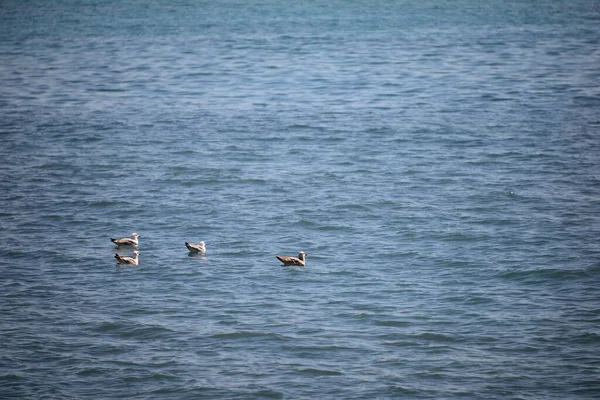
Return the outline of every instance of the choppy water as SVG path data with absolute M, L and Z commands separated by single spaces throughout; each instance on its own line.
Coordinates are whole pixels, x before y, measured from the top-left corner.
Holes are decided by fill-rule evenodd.
M 0 339 L 0 394 L 2 398 L 298 398 L 559 399 L 600 397 L 600 4 L 592 1 L 313 1 L 294 3 L 279 1 L 65 1 L 0 3 Z M 110 237 L 128 235 L 140 232 L 140 267 L 115 267 Z M 273 254 L 295 255 L 302 250 L 308 253 L 306 268 L 281 267 Z M 183 241 L 207 241 L 206 257 L 189 257 Z

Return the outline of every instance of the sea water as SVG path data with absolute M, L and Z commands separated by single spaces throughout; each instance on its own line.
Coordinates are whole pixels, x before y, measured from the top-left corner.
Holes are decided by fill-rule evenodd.
M 562 399 L 600 398 L 600 3 L 593 1 L 514 0 L 240 1 L 170 1 L 57 0 L 0 3 L 0 393 L 1 398 L 346 399 Z M 140 266 L 116 267 L 111 237 L 125 236 L 140 233 Z M 274 254 L 296 256 L 300 250 L 308 254 L 305 268 L 283 267 Z M 207 242 L 207 254 L 190 257 L 183 242 Z

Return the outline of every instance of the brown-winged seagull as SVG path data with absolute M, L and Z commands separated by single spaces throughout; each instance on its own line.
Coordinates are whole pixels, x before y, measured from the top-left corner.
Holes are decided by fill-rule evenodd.
M 306 253 L 304 252 L 300 252 L 298 258 L 294 257 L 282 256 L 276 255 L 275 257 L 285 265 L 290 266 L 305 266 L 305 259 Z
M 117 247 L 126 246 L 132 246 L 137 247 L 138 245 L 138 239 L 140 235 L 136 233 L 132 233 L 130 237 L 120 238 L 118 239 L 110 238 L 111 241 L 117 245 Z
M 197 244 L 193 244 L 188 242 L 185 242 L 186 247 L 187 247 L 190 253 L 199 254 L 205 254 L 206 252 L 206 246 L 204 241 L 202 241 Z
M 134 257 L 128 257 L 117 254 L 114 256 L 117 261 L 118 264 L 125 264 L 138 266 L 139 255 L 139 252 L 137 251 L 133 251 Z

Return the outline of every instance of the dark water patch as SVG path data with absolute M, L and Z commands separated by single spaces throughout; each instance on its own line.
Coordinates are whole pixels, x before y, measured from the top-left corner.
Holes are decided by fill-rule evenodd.
M 269 340 L 284 341 L 288 339 L 280 335 L 272 333 L 265 332 L 243 331 L 236 331 L 228 333 L 221 333 L 210 336 L 214 339 L 225 340 L 238 341 L 249 340 L 259 338 L 264 338 Z
M 589 344 L 595 344 L 600 343 L 600 333 L 594 332 L 583 332 L 576 335 L 570 339 L 573 343 L 586 345 Z
M 411 322 L 407 321 L 387 320 L 376 320 L 374 324 L 379 326 L 394 327 L 406 327 L 411 325 Z
M 309 220 L 303 218 L 298 221 L 298 225 L 300 226 L 311 227 L 316 227 L 318 226 L 317 222 Z
M 578 96 L 574 96 L 573 99 L 576 102 L 585 107 L 591 107 L 600 105 L 600 96 L 586 96 L 580 95 Z
M 593 398 L 597 396 L 600 392 L 600 386 L 596 380 L 592 379 L 588 381 L 578 382 L 578 388 L 572 388 L 569 392 L 577 396 L 583 396 Z
M 326 225 L 324 226 L 320 226 L 316 229 L 318 230 L 321 231 L 347 231 L 352 229 L 351 227 L 336 225 Z
M 358 211 L 371 211 L 371 208 L 363 204 L 357 203 L 347 203 L 345 204 L 339 204 L 335 205 L 335 209 L 343 211 L 355 212 Z
M 493 299 L 488 297 L 478 296 L 473 296 L 464 300 L 464 304 L 471 305 L 491 304 L 497 302 Z
M 517 270 L 503 272 L 499 274 L 499 278 L 518 281 L 526 283 L 541 282 L 561 281 L 565 279 L 577 279 L 590 277 L 585 270 L 575 269 L 567 269 L 545 268 L 540 269 L 526 270 Z
M 153 372 L 145 371 L 136 373 L 135 376 L 127 375 L 121 377 L 120 380 L 125 383 L 130 384 L 141 382 L 149 382 L 154 383 L 168 381 L 172 381 L 179 380 L 179 378 L 175 376 L 170 374 Z
M 256 178 L 252 178 L 246 177 L 248 178 L 240 178 L 236 183 L 242 184 L 257 185 L 267 185 L 269 182 L 263 179 Z
M 336 314 L 337 317 L 353 319 L 362 320 L 367 320 L 371 318 L 373 316 L 369 313 L 359 312 L 344 312 Z
M 600 273 L 600 262 L 597 262 L 586 267 L 584 270 L 589 273 L 596 275 L 599 273 Z
M 111 368 L 93 367 L 91 368 L 86 368 L 79 371 L 75 374 L 84 377 L 88 377 L 101 376 L 106 375 L 111 373 Z
M 317 129 L 313 126 L 308 124 L 304 124 L 298 123 L 296 124 L 294 124 L 284 127 L 288 130 L 308 130 Z M 305 139 L 312 140 L 308 137 L 300 137 L 301 140 L 307 140 Z
M 339 143 L 344 142 L 348 139 L 342 136 L 328 136 L 326 137 L 320 139 L 320 140 L 326 143 Z
M 4 374 L 0 375 L 0 381 L 5 383 L 6 384 L 24 381 L 27 380 L 22 376 L 18 375 L 14 373 L 7 373 L 9 374 Z
M 255 398 L 259 399 L 263 398 L 274 399 L 281 399 L 285 398 L 285 397 L 284 393 L 275 390 L 267 389 L 258 389 L 247 394 L 248 398 Z
M 177 387 L 170 386 L 153 389 L 148 390 L 148 393 L 155 396 L 175 396 L 179 398 L 188 398 L 192 399 L 201 398 L 232 398 L 233 393 L 228 390 L 224 390 L 208 385 L 201 385 L 194 380 L 189 382 L 183 387 L 177 385 Z
M 415 339 L 423 340 L 425 341 L 439 343 L 454 343 L 460 341 L 455 337 L 439 333 L 429 332 L 424 332 L 424 333 L 413 335 Z
M 338 376 L 343 375 L 343 373 L 338 371 L 325 369 L 311 368 L 307 368 L 305 369 L 299 369 L 298 368 L 297 373 L 306 375 L 315 376 Z
M 129 322 L 125 323 L 114 323 L 108 322 L 102 324 L 94 329 L 97 333 L 111 333 L 120 338 L 147 339 L 159 339 L 168 337 L 172 335 L 173 331 L 162 326 L 133 325 Z
M 128 91 L 128 90 L 124 88 L 110 87 L 98 87 L 94 88 L 90 88 L 86 89 L 87 92 L 108 93 L 124 93 Z

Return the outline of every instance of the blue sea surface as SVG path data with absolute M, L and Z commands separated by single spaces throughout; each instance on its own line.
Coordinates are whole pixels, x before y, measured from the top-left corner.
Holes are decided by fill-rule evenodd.
M 0 399 L 157 399 L 600 399 L 600 3 L 595 1 L 522 0 L 222 1 L 6 0 L 0 4 Z M 140 266 L 116 266 L 111 238 L 132 234 L 140 233 Z M 273 255 L 294 255 L 307 252 L 305 268 L 284 267 Z M 207 242 L 206 255 L 190 256 L 183 242 Z

